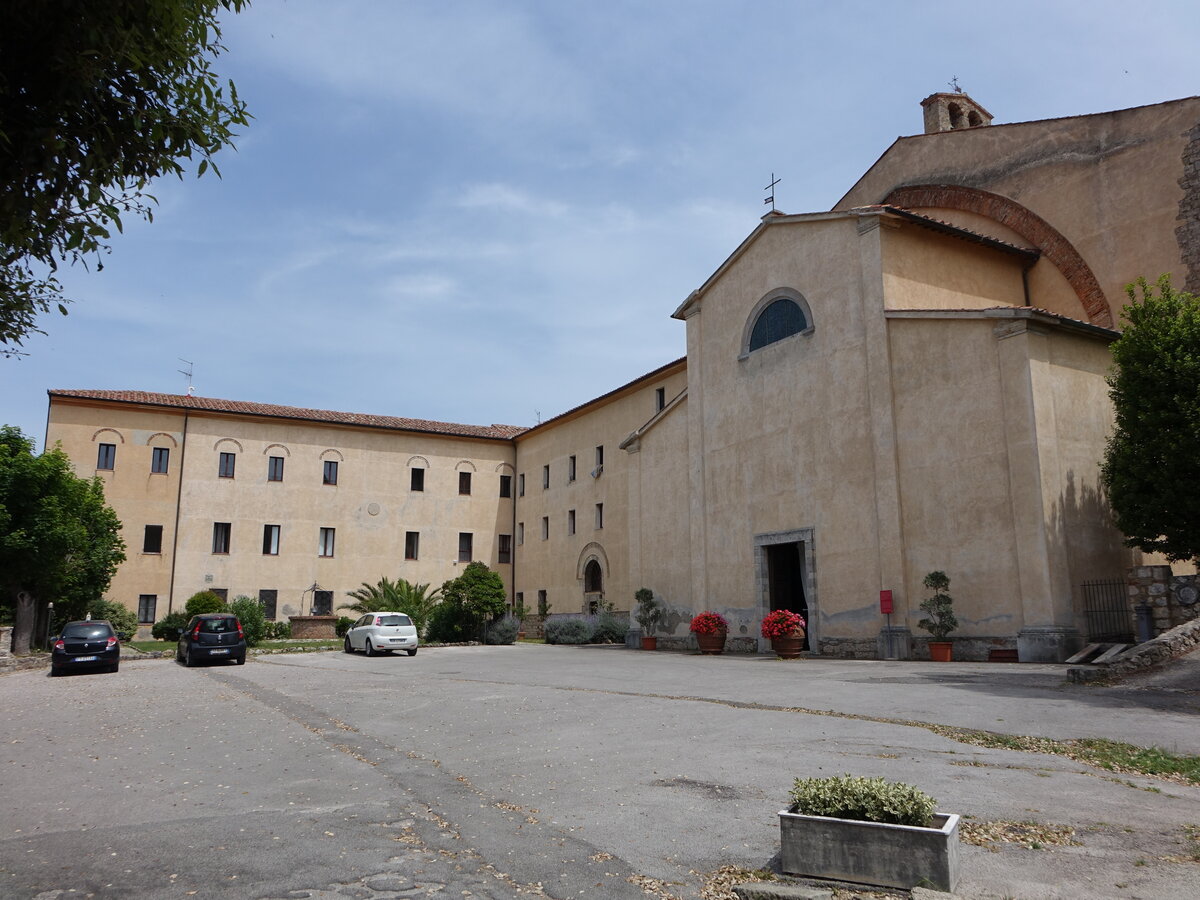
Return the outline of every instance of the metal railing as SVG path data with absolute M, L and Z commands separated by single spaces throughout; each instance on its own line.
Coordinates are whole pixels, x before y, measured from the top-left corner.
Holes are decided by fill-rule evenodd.
M 1128 602 L 1126 582 L 1122 579 L 1092 580 L 1081 584 L 1083 613 L 1087 641 L 1091 643 L 1101 642 L 1134 643 L 1134 624 L 1133 615 Z

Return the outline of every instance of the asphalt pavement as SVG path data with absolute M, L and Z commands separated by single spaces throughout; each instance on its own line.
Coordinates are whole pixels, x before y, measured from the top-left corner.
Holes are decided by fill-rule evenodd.
M 851 772 L 914 783 L 984 833 L 1010 836 L 989 846 L 964 845 L 962 897 L 1200 897 L 1200 867 L 1187 828 L 1200 825 L 1200 789 L 1140 776 L 1114 774 L 1061 756 L 979 747 L 936 734 L 922 722 L 1049 738 L 1104 737 L 1200 755 L 1200 684 L 1153 677 L 1114 688 L 1065 684 L 1063 667 L 1004 664 L 799 660 L 519 645 L 510 647 L 423 648 L 416 658 L 328 654 L 254 656 L 246 666 L 185 669 L 168 660 L 125 661 L 119 674 L 51 679 L 36 670 L 0 677 L 0 785 L 0 896 L 13 898 L 122 897 L 586 897 L 699 896 L 705 876 L 721 866 L 768 867 L 778 850 L 778 812 L 795 777 Z M 1064 841 L 1014 841 L 1023 829 Z

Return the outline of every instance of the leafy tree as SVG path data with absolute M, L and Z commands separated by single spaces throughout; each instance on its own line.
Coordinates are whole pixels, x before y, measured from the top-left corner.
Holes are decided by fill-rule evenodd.
M 249 0 L 41 0 L 5 3 L 0 38 L 0 355 L 10 355 L 36 327 L 35 318 L 55 306 L 66 315 L 62 287 L 55 274 L 59 264 L 95 260 L 99 270 L 113 227 L 120 231 L 126 213 L 152 221 L 150 182 L 163 175 L 183 175 L 186 161 L 199 157 L 198 176 L 213 168 L 212 155 L 232 142 L 235 127 L 247 124 L 249 116 L 232 83 L 222 85 L 212 67 L 222 50 L 219 16 L 224 11 L 239 12 Z
M 360 614 L 382 611 L 400 612 L 409 615 L 420 635 L 424 636 L 431 616 L 440 598 L 441 588 L 430 591 L 430 584 L 413 584 L 402 578 L 392 581 L 384 576 L 375 586 L 365 583 L 358 589 L 347 593 L 356 603 L 340 607 Z
M 125 559 L 120 520 L 104 501 L 103 484 L 99 478 L 82 479 L 75 476 L 69 457 L 58 447 L 35 457 L 33 442 L 13 426 L 0 426 L 0 598 L 14 610 L 13 652 L 28 653 L 35 623 L 49 601 L 56 603 L 56 615 L 81 619 L 89 602 L 104 595 L 118 566 Z
M 458 600 L 467 611 L 482 621 L 489 621 L 499 616 L 505 612 L 507 604 L 505 587 L 502 578 L 482 562 L 474 561 L 468 564 L 459 577 L 443 584 L 441 591 L 444 599 Z
M 263 640 L 266 630 L 266 622 L 262 604 L 258 599 L 246 596 L 238 596 L 229 606 L 229 611 L 236 615 L 242 627 L 247 646 L 252 647 L 256 646 Z
M 219 595 L 212 591 L 204 590 L 195 594 L 186 601 L 185 608 L 185 613 L 188 618 L 199 615 L 224 612 L 228 609 L 225 600 Z
M 1172 289 L 1168 275 L 1158 278 L 1157 291 L 1143 279 L 1126 287 L 1130 302 L 1122 312 L 1127 325 L 1121 337 L 1111 346 L 1115 367 L 1108 380 L 1116 418 L 1115 428 L 1107 447 L 1101 475 L 1118 528 L 1126 535 L 1126 543 L 1147 552 L 1162 552 L 1170 561 L 1200 557 L 1200 403 L 1200 296 Z

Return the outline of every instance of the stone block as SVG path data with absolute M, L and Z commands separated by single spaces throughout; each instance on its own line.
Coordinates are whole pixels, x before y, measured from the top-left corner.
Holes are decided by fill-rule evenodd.
M 1073 628 L 1051 626 L 1023 628 L 1018 634 L 1017 643 L 1020 662 L 1035 663 L 1061 663 L 1079 650 L 1083 643 L 1078 631 Z

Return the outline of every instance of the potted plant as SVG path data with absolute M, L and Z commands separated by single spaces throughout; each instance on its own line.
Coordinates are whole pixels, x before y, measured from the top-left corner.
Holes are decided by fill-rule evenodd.
M 950 578 L 943 571 L 932 571 L 923 580 L 924 587 L 933 591 L 932 595 L 921 602 L 920 609 L 929 615 L 918 622 L 919 627 L 930 632 L 932 639 L 929 643 L 930 656 L 933 661 L 952 661 L 952 643 L 946 640 L 950 633 L 958 628 L 958 621 L 953 612 L 953 599 L 948 593 Z
M 824 778 L 797 779 L 790 795 L 791 805 L 780 813 L 782 870 L 791 874 L 909 889 L 920 886 L 952 893 L 959 876 L 958 837 L 959 815 L 934 813 L 935 800 L 910 785 L 847 775 Z
M 802 616 L 789 610 L 781 609 L 770 612 L 763 620 L 761 626 L 762 636 L 771 640 L 772 649 L 780 659 L 794 659 L 799 657 L 804 646 L 806 622 Z
M 662 618 L 663 612 L 661 606 L 654 598 L 653 591 L 647 588 L 642 588 L 635 592 L 635 598 L 638 605 L 635 617 L 642 629 L 641 646 L 643 650 L 656 650 L 657 638 L 652 634 Z
M 691 620 L 690 631 L 695 634 L 700 653 L 708 655 L 716 655 L 723 652 L 725 642 L 728 630 L 728 622 L 723 616 L 716 612 L 706 611 L 698 614 Z
M 518 624 L 517 640 L 523 640 L 526 635 L 524 629 L 524 621 L 530 614 L 529 609 L 522 598 L 515 601 L 512 606 L 511 614 Z

